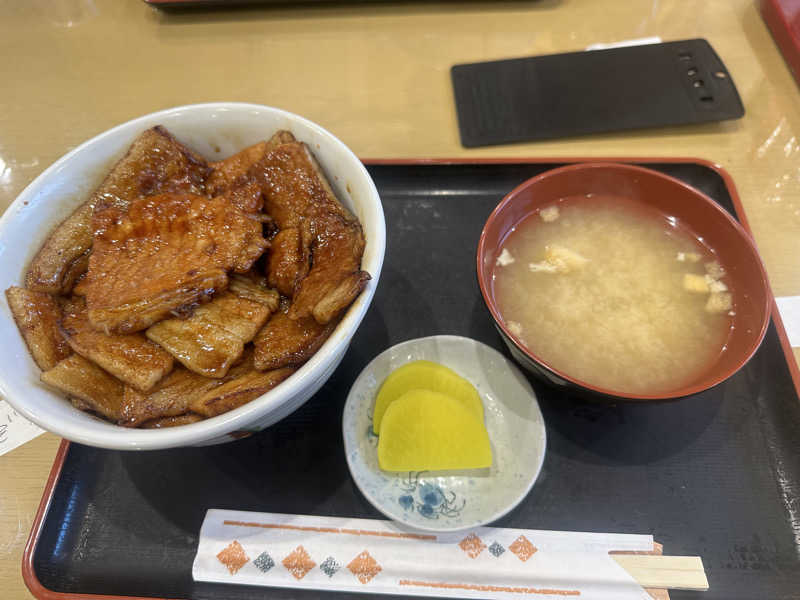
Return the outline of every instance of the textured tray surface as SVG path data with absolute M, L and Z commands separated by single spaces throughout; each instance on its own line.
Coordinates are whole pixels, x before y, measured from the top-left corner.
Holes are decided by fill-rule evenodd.
M 142 453 L 107 451 L 71 444 L 33 558 L 34 571 L 45 588 L 59 592 L 179 598 L 315 598 L 318 592 L 200 584 L 191 581 L 191 566 L 205 509 L 216 508 L 374 518 L 382 518 L 358 492 L 349 475 L 341 441 L 341 413 L 349 386 L 366 363 L 385 348 L 403 340 L 434 334 L 464 334 L 506 352 L 479 294 L 473 259 L 483 223 L 502 196 L 524 180 L 557 164 L 485 164 L 477 165 L 374 165 L 369 168 L 383 199 L 388 232 L 386 261 L 375 299 L 341 366 L 318 394 L 290 417 L 252 438 L 221 446 Z M 711 584 L 703 599 L 797 598 L 800 580 L 800 406 L 775 329 L 772 325 L 760 350 L 744 369 L 717 388 L 680 401 L 650 406 L 585 404 L 534 382 L 548 430 L 548 450 L 541 476 L 525 501 L 496 525 L 510 527 L 653 534 L 669 555 L 701 555 Z M 733 204 L 721 176 L 703 165 L 674 163 L 649 165 L 695 185 L 733 212 Z M 674 591 L 672 599 L 695 598 L 697 593 Z

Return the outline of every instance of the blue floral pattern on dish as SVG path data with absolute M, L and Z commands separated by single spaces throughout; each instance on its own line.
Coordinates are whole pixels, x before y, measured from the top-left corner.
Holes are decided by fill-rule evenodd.
M 369 426 L 367 430 L 366 438 L 369 444 L 377 449 L 378 440 L 378 436 L 373 432 L 373 427 L 371 419 L 370 420 Z
M 398 501 L 402 507 L 406 510 L 413 509 L 414 507 L 414 500 L 413 496 L 409 495 L 403 495 L 398 498 Z
M 428 482 L 420 481 L 420 477 L 425 471 L 419 472 L 409 472 L 406 478 L 401 483 L 401 487 L 405 493 L 398 498 L 398 502 L 406 511 L 415 509 L 422 516 L 429 519 L 437 519 L 441 516 L 452 517 L 457 517 L 466 504 L 466 499 L 461 499 L 460 504 L 455 492 L 443 492 L 439 486 Z

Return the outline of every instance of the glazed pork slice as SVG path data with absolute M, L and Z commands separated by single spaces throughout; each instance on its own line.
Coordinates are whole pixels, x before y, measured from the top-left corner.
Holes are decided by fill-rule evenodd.
M 71 291 L 72 295 L 75 296 L 85 297 L 85 291 L 87 279 L 85 272 L 76 282 Z
M 78 283 L 88 270 L 89 261 L 91 254 L 91 247 L 74 260 L 64 272 L 60 294 L 64 296 L 69 295 L 70 291 L 74 289 Z
M 53 368 L 40 374 L 42 382 L 55 388 L 74 398 L 73 404 L 82 407 L 88 406 L 91 410 L 114 422 L 120 421 L 124 386 L 121 382 L 92 362 L 77 354 L 73 354 L 60 362 Z
M 93 198 L 79 207 L 63 221 L 53 229 L 31 262 L 25 277 L 25 285 L 33 290 L 57 294 L 68 293 L 75 278 L 76 271 L 87 268 L 87 256 L 92 243 L 91 217 L 93 210 Z
M 352 303 L 361 292 L 371 278 L 367 272 L 360 270 L 361 258 L 364 248 L 364 239 L 359 229 L 340 222 L 327 228 L 324 234 L 318 236 L 312 248 L 312 266 L 308 274 L 299 284 L 289 314 L 290 318 L 299 319 L 311 314 L 318 323 L 325 324 L 330 322 Z
M 13 286 L 6 290 L 6 297 L 14 320 L 28 348 L 35 363 L 44 371 L 51 369 L 60 361 L 71 354 L 71 349 L 59 330 L 58 324 L 61 317 L 61 308 L 55 298 L 48 293 L 33 291 L 21 287 Z
M 203 193 L 205 179 L 211 170 L 206 162 L 175 139 L 165 128 L 157 126 L 142 133 L 133 143 L 124 157 L 119 160 L 92 196 L 53 230 L 30 264 L 26 277 L 26 286 L 31 290 L 67 294 L 78 277 L 87 269 L 94 231 L 93 216 L 111 206 L 123 210 L 136 198 L 167 192 Z
M 192 194 L 166 194 L 137 199 L 96 232 L 86 284 L 82 284 L 89 311 L 89 319 L 94 327 L 105 332 L 128 333 L 142 330 L 171 315 L 185 315 L 228 285 L 228 271 L 246 272 L 269 245 L 263 237 L 260 216 L 262 205 L 261 192 L 257 185 L 249 184 L 212 199 Z
M 187 413 L 190 403 L 201 397 L 208 391 L 222 384 L 221 380 L 205 378 L 182 367 L 178 366 L 148 393 L 142 393 L 130 387 L 125 387 L 121 410 L 120 424 L 129 427 L 135 427 L 156 419 L 172 418 Z
M 211 302 L 196 309 L 189 319 L 168 319 L 151 326 L 146 333 L 147 337 L 168 351 L 188 369 L 203 376 L 215 378 L 225 377 L 230 367 L 243 355 L 245 344 L 251 341 L 262 326 L 279 305 L 279 294 L 274 290 L 264 288 L 257 283 L 243 276 L 232 275 L 228 290 L 216 296 Z
M 263 372 L 252 370 L 227 381 L 220 386 L 214 388 L 192 402 L 190 408 L 192 412 L 208 417 L 213 417 L 239 407 L 268 392 L 287 378 L 296 370 L 292 366 Z
M 207 192 L 211 195 L 217 195 L 221 193 L 240 182 L 246 177 L 250 168 L 264 157 L 266 153 L 275 148 L 281 144 L 296 141 L 291 132 L 284 130 L 279 130 L 269 140 L 260 142 L 248 147 L 233 155 L 220 161 L 209 163 L 212 170 L 206 182 Z
M 311 229 L 307 221 L 303 221 L 296 227 L 286 228 L 280 231 L 271 239 L 267 259 L 267 276 L 269 285 L 276 288 L 284 296 L 292 298 L 298 286 L 308 273 L 310 268 L 310 255 L 313 236 Z
M 331 321 L 323 325 L 319 324 L 311 316 L 298 319 L 290 319 L 288 313 L 291 304 L 287 301 L 283 301 L 280 311 L 274 314 L 254 339 L 254 365 L 257 370 L 269 370 L 291 365 L 300 365 L 310 358 L 321 346 L 336 326 L 336 321 Z
M 305 144 L 298 142 L 281 144 L 250 169 L 250 174 L 262 186 L 266 211 L 280 231 L 292 228 L 299 228 L 306 222 L 312 233 L 310 270 L 297 286 L 289 313 L 290 318 L 297 319 L 312 316 L 321 324 L 329 322 L 350 304 L 366 284 L 370 276 L 359 268 L 366 243 L 361 226 L 357 219 L 339 202 L 319 166 Z
M 125 383 L 143 392 L 148 391 L 173 368 L 173 359 L 171 355 L 145 337 L 142 333 L 126 334 L 107 334 L 94 330 L 89 321 L 85 303 L 82 298 L 75 298 L 65 306 L 60 329 L 73 351 L 90 360 Z

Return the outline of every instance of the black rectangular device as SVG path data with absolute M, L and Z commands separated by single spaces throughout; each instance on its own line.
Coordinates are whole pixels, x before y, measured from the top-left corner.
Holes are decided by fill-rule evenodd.
M 710 44 L 704 38 L 680 41 L 455 65 L 451 71 L 462 144 L 467 147 L 482 146 L 640 128 L 699 123 L 739 118 L 744 114 L 744 108 L 730 74 Z

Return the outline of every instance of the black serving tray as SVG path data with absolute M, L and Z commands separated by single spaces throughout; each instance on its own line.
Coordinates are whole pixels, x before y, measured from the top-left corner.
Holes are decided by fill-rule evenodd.
M 503 196 L 523 180 L 566 162 L 535 160 L 514 162 L 371 161 L 368 166 L 383 199 L 388 233 L 386 258 L 375 298 L 340 367 L 315 397 L 289 417 L 251 438 L 218 446 L 147 452 L 108 451 L 65 442 L 57 457 L 23 561 L 24 579 L 38 598 L 67 599 L 93 594 L 106 596 L 245 600 L 259 598 L 317 598 L 322 592 L 193 582 L 191 569 L 204 513 L 211 508 L 353 517 L 382 518 L 359 493 L 348 472 L 341 437 L 342 408 L 351 383 L 374 355 L 403 340 L 436 334 L 458 334 L 477 339 L 507 353 L 480 295 L 475 274 L 475 250 L 484 221 Z M 585 403 L 532 380 L 548 427 L 548 449 L 541 475 L 528 498 L 496 525 L 523 528 L 652 534 L 670 555 L 701 555 L 711 585 L 703 600 L 800 599 L 800 401 L 792 378 L 798 374 L 781 326 L 773 322 L 759 351 L 745 367 L 726 382 L 706 392 L 674 402 L 651 405 Z M 729 176 L 709 163 L 686 159 L 625 159 L 662 171 L 697 187 L 735 214 L 739 200 Z M 672 599 L 701 598 L 701 593 L 672 591 Z M 362 596 L 330 594 L 340 598 Z

